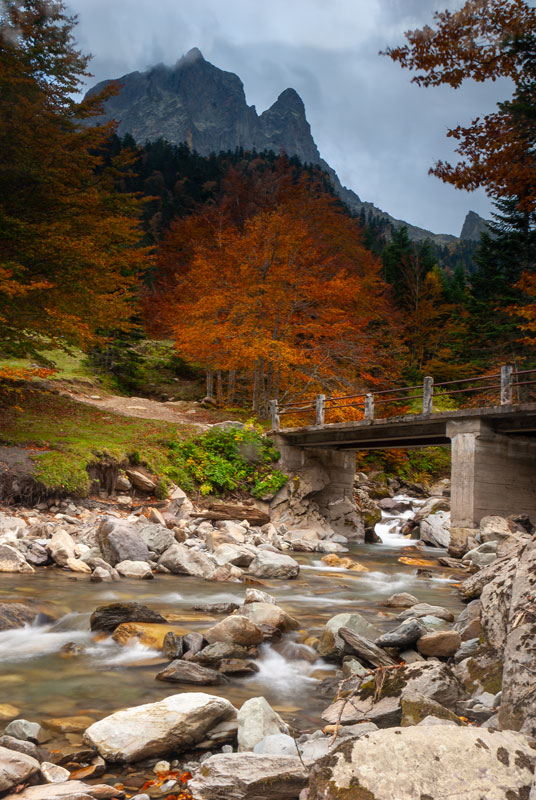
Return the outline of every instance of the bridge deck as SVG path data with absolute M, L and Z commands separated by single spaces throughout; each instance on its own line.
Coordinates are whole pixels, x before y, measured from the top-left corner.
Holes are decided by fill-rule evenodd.
M 312 426 L 281 429 L 278 433 L 284 437 L 288 444 L 298 447 L 309 447 L 341 449 L 365 449 L 410 448 L 451 444 L 446 434 L 447 423 L 477 418 L 481 418 L 497 432 L 510 435 L 536 435 L 536 402 L 516 405 L 507 405 L 433 413 L 429 415 L 406 415 L 370 421 L 365 420 L 326 424 L 320 427 Z

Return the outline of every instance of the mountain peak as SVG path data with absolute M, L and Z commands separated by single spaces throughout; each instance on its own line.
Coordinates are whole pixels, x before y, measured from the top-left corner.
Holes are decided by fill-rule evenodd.
M 202 53 L 199 48 L 193 47 L 184 55 L 177 61 L 178 65 L 185 65 L 194 63 L 198 61 L 205 61 L 204 57 Z
M 487 222 L 478 214 L 472 210 L 468 212 L 464 221 L 460 237 L 461 240 L 470 241 L 478 241 L 482 233 L 489 231 Z
M 305 116 L 305 107 L 301 98 L 294 88 L 287 88 L 281 93 L 272 107 L 277 106 L 282 106 L 286 108 L 297 112 Z

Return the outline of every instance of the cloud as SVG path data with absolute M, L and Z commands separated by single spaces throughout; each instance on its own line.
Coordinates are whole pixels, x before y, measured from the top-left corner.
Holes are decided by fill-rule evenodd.
M 402 42 L 404 31 L 431 22 L 433 12 L 429 0 L 273 0 L 269 5 L 258 0 L 198 0 L 195 4 L 181 0 L 69 0 L 69 9 L 80 16 L 76 34 L 81 49 L 94 55 L 91 67 L 95 82 L 146 69 L 156 63 L 172 64 L 193 46 L 199 47 L 206 58 L 220 68 L 237 73 L 244 83 L 247 99 L 260 112 L 271 105 L 283 89 L 293 86 L 303 99 L 314 137 L 322 155 L 338 173 L 343 183 L 394 216 L 437 232 L 459 233 L 466 213 L 471 208 L 487 217 L 491 208 L 483 193 L 461 193 L 428 175 L 428 168 L 439 158 L 453 158 L 452 143 L 444 137 L 447 129 L 493 109 L 497 100 L 509 94 L 507 84 L 468 85 L 455 92 L 449 88 L 421 89 L 411 84 L 411 76 L 377 51 Z M 437 7 L 459 8 L 463 0 L 444 0 Z

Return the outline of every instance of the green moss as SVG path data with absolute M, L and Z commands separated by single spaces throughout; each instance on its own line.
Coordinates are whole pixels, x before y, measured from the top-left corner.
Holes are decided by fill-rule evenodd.
M 366 528 L 373 528 L 381 519 L 381 510 L 378 509 L 377 511 L 366 511 L 363 515 L 364 523 Z
M 474 657 L 467 660 L 467 668 L 470 678 L 466 686 L 470 694 L 478 690 L 488 692 L 492 694 L 498 693 L 502 687 L 503 662 L 497 659 L 497 657 L 491 658 L 488 653 L 481 656 Z

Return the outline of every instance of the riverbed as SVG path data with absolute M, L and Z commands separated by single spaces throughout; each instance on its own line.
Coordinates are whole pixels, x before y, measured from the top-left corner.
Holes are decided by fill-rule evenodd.
M 150 702 L 181 691 L 206 691 L 225 696 L 239 707 L 247 698 L 264 694 L 269 703 L 300 730 L 312 730 L 321 726 L 320 713 L 327 705 L 325 696 L 318 692 L 319 682 L 335 670 L 333 664 L 296 658 L 288 641 L 260 647 L 259 672 L 248 678 L 232 678 L 228 684 L 206 687 L 156 682 L 155 676 L 165 663 L 160 653 L 140 645 L 120 646 L 107 636 L 97 636 L 89 630 L 89 616 L 96 607 L 108 603 L 135 600 L 156 610 L 188 632 L 203 631 L 222 618 L 192 609 L 199 603 L 243 602 L 245 587 L 242 583 L 213 583 L 186 576 L 158 575 L 153 581 L 125 580 L 104 584 L 92 583 L 85 577 L 51 568 L 39 568 L 34 575 L 0 575 L 0 600 L 37 600 L 49 618 L 43 617 L 30 627 L 0 632 L 0 679 L 3 703 L 14 704 L 20 717 L 41 722 L 51 718 L 81 715 L 98 719 L 122 707 Z M 319 554 L 292 553 L 302 567 L 296 580 L 263 580 L 262 588 L 274 595 L 280 605 L 300 622 L 300 631 L 292 635 L 299 640 L 319 633 L 329 618 L 339 613 L 357 611 L 382 630 L 393 627 L 396 611 L 382 605 L 395 592 L 411 592 L 422 602 L 444 606 L 457 613 L 462 607 L 456 591 L 457 578 L 449 569 L 434 568 L 431 573 L 419 574 L 416 566 L 398 562 L 406 547 L 416 544 L 398 533 L 401 524 L 412 512 L 408 511 L 379 523 L 376 528 L 384 543 L 350 546 L 348 555 L 368 569 L 364 573 L 324 564 Z M 435 548 L 419 548 L 419 553 L 409 552 L 410 556 L 427 559 L 442 553 Z M 80 654 L 68 655 L 61 649 L 71 642 L 84 647 Z M 72 733 L 67 736 L 72 745 L 82 742 L 80 733 Z

